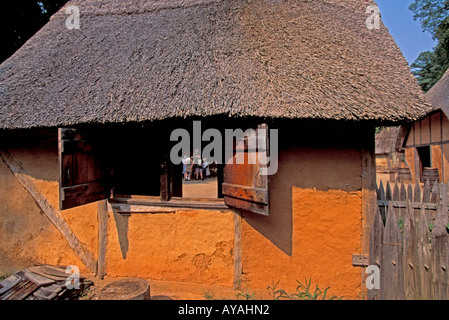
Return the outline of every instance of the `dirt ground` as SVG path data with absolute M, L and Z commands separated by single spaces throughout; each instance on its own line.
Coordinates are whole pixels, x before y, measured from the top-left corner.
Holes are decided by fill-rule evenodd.
M 202 300 L 225 299 L 233 300 L 244 299 L 244 293 L 250 293 L 254 298 L 261 299 L 269 299 L 268 291 L 263 290 L 249 291 L 241 289 L 237 290 L 231 288 L 189 283 L 151 280 L 146 279 L 150 284 L 150 294 L 151 300 Z M 83 300 L 98 300 L 99 293 L 104 286 L 115 281 L 126 278 L 116 278 L 106 277 L 102 280 L 92 275 L 85 275 L 87 279 L 95 283 L 93 284 L 81 298 Z
M 217 198 L 218 186 L 217 179 L 216 177 L 212 178 L 207 178 L 203 180 L 195 180 L 193 176 L 189 181 L 183 181 L 183 197 L 192 198 Z

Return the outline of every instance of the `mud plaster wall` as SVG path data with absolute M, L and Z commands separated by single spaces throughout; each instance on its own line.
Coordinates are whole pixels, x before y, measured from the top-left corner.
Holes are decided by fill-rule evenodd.
M 157 280 L 176 281 L 226 286 L 232 286 L 234 265 L 234 236 L 233 213 L 228 211 L 191 210 L 193 211 L 179 211 L 175 213 L 147 214 L 133 214 L 127 216 L 109 212 L 108 227 L 108 236 L 106 256 L 106 271 L 109 276 L 133 276 L 146 277 Z
M 362 231 L 362 181 L 361 177 L 362 167 L 361 148 L 311 147 L 294 147 L 280 151 L 278 173 L 270 178 L 271 217 L 264 217 L 243 213 L 242 235 L 243 279 L 250 287 L 262 289 L 280 280 L 278 287 L 293 293 L 297 285 L 296 279 L 302 282 L 310 277 L 314 287 L 317 283 L 321 289 L 330 286 L 330 291 L 339 296 L 354 299 L 361 296 L 361 269 L 352 266 L 352 254 L 362 253 L 361 245 Z
M 202 210 L 198 211 L 182 211 L 172 214 L 120 216 L 109 212 L 106 266 L 107 276 L 136 276 L 162 280 L 181 281 L 231 286 L 233 279 L 233 256 L 234 236 L 233 213 L 229 211 L 225 212 Z M 32 197 L 11 172 L 4 162 L 0 160 L 0 274 L 9 274 L 17 269 L 37 263 L 77 265 L 82 273 L 89 271 L 74 253 L 55 226 L 48 220 Z M 42 137 L 38 135 L 34 138 L 28 136 L 9 142 L 8 149 L 21 163 L 39 190 L 56 209 L 59 205 L 58 168 L 57 143 L 56 135 Z M 79 240 L 96 256 L 98 248 L 98 229 L 97 204 L 93 203 L 71 209 L 59 211 Z
M 18 269 L 37 263 L 42 263 L 66 265 L 77 265 L 82 273 L 88 270 L 73 252 L 67 242 L 53 224 L 48 220 L 27 190 L 23 187 L 4 162 L 0 160 L 0 273 L 8 274 Z M 52 205 L 57 208 L 58 201 L 57 147 L 56 138 L 44 141 L 28 137 L 17 144 L 23 147 L 15 149 L 12 143 L 8 148 L 21 163 L 41 193 L 45 195 Z M 96 213 L 95 206 L 84 206 L 84 207 L 64 212 L 62 212 L 62 217 L 68 222 L 80 241 L 86 244 L 90 251 L 96 254 Z
M 362 157 L 360 144 L 350 147 L 336 147 L 337 143 L 329 141 L 322 145 L 283 147 L 279 153 L 279 171 L 270 181 L 270 198 L 273 214 L 269 217 L 247 214 L 243 215 L 241 240 L 243 277 L 244 284 L 256 289 L 265 289 L 274 281 L 280 280 L 279 287 L 289 291 L 296 287 L 296 280 L 310 279 L 322 288 L 329 286 L 332 293 L 349 298 L 357 298 L 361 290 L 361 269 L 352 266 L 352 254 L 361 252 L 362 214 L 361 167 Z M 124 216 L 109 212 L 106 260 L 106 272 L 108 276 L 138 276 L 161 280 L 180 281 L 228 286 L 233 284 L 234 262 L 234 230 L 233 215 L 232 211 L 185 210 L 170 214 L 135 214 Z M 1 184 L 0 229 L 3 266 L 25 265 L 29 262 L 83 265 L 70 249 L 55 228 L 40 211 L 34 201 L 22 187 L 4 164 L 0 163 Z M 40 190 L 54 206 L 58 206 L 57 141 L 51 141 L 46 144 L 34 142 L 22 148 L 10 148 L 11 152 L 20 160 Z M 78 238 L 96 255 L 97 251 L 97 222 L 96 203 L 60 212 Z M 348 135 L 342 143 L 351 145 L 353 136 Z

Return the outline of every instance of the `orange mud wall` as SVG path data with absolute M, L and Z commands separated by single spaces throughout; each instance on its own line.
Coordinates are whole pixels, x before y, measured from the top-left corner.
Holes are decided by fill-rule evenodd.
M 136 276 L 149 278 L 155 280 L 187 282 L 231 287 L 233 283 L 234 260 L 233 256 L 234 242 L 233 212 L 227 211 L 191 210 L 193 211 L 178 211 L 174 213 L 148 214 L 133 214 L 126 216 L 109 212 L 107 249 L 106 254 L 106 272 L 108 276 Z
M 14 175 L 6 164 L 0 160 L 0 274 L 9 274 L 22 268 L 33 264 L 42 263 L 64 265 L 77 265 L 82 273 L 88 270 L 69 246 L 68 243 L 57 229 L 44 214 L 33 198 Z M 57 166 L 58 162 L 56 132 L 52 136 L 28 135 L 20 137 L 14 143 L 10 137 L 2 141 L 8 143 L 8 149 L 23 166 L 27 176 L 31 178 L 40 193 L 44 194 L 49 202 L 56 208 L 58 207 L 58 175 Z M 78 209 L 74 209 L 61 212 L 64 219 L 69 223 L 79 240 L 85 244 L 91 252 L 95 253 L 97 245 L 96 230 L 97 226 L 96 205 L 89 205 Z
M 279 281 L 278 287 L 290 293 L 294 293 L 299 281 L 305 284 L 305 280 L 311 280 L 313 290 L 317 284 L 321 289 L 330 288 L 328 293 L 349 299 L 363 298 L 367 288 L 362 284 L 364 269 L 352 265 L 352 254 L 367 254 L 369 232 L 367 212 L 370 204 L 363 204 L 362 194 L 372 198 L 375 188 L 374 132 L 345 132 L 340 128 L 344 132 L 331 131 L 327 132 L 309 131 L 297 134 L 295 140 L 282 147 L 279 156 L 279 166 L 277 174 L 270 178 L 270 198 L 271 216 L 265 217 L 243 212 L 242 229 L 242 256 L 243 282 L 253 288 L 264 289 Z M 370 178 L 370 190 L 364 190 L 362 178 L 362 164 L 365 159 L 369 153 Z M 317 138 L 312 137 L 319 134 Z
M 233 286 L 233 260 L 234 232 L 233 215 L 232 211 L 181 210 L 174 213 L 152 214 L 134 214 L 126 216 L 108 212 L 107 246 L 106 257 L 106 275 L 129 277 L 135 276 L 158 280 L 179 281 L 225 286 Z M 67 241 L 45 215 L 28 191 L 24 188 L 5 163 L 0 160 L 0 275 L 11 273 L 32 264 L 41 263 L 78 266 L 81 272 L 90 272 L 69 246 Z M 57 210 L 59 206 L 57 131 L 42 136 L 35 132 L 19 137 L 14 136 L 3 139 L 8 141 L 8 150 L 21 164 L 38 189 Z M 87 246 L 88 250 L 97 258 L 98 254 L 98 227 L 97 202 L 71 209 L 59 211 L 79 241 Z
M 329 292 L 350 299 L 362 298 L 364 287 L 362 283 L 364 269 L 352 266 L 352 254 L 368 254 L 367 239 L 369 228 L 368 206 L 363 197 L 376 189 L 364 187 L 362 175 L 364 155 L 370 154 L 371 170 L 366 175 L 375 183 L 374 130 L 347 127 L 342 130 L 341 125 L 323 132 L 320 127 L 297 131 L 296 126 L 291 134 L 280 129 L 279 171 L 270 178 L 270 200 L 271 216 L 267 217 L 249 213 L 241 213 L 241 222 L 231 210 L 178 210 L 174 213 L 122 215 L 108 211 L 107 241 L 105 263 L 107 276 L 142 277 L 155 280 L 174 281 L 231 287 L 239 280 L 241 287 L 266 290 L 268 286 L 279 281 L 278 287 L 292 293 L 299 282 L 311 278 L 313 289 L 316 284 L 323 289 L 330 286 Z M 2 161 L 0 163 L 0 274 L 36 263 L 78 265 L 83 273 L 88 271 L 53 224 L 48 220 L 34 200 Z M 10 143 L 8 148 L 20 162 L 39 190 L 58 209 L 58 166 L 56 132 L 52 132 L 51 138 L 34 135 Z M 98 226 L 97 203 L 59 212 L 74 233 L 96 258 L 98 257 Z M 240 277 L 235 270 L 243 270 Z

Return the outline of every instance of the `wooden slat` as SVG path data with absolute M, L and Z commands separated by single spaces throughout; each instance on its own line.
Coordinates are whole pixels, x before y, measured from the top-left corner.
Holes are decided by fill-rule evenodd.
M 387 219 L 384 233 L 384 237 L 382 247 L 381 270 L 381 284 L 382 288 L 381 295 L 381 299 L 386 300 L 401 300 L 405 298 L 404 291 L 403 267 L 402 262 L 402 248 L 403 246 L 401 237 L 401 233 L 398 226 L 398 218 L 394 208 L 390 204 L 388 211 Z
M 65 209 L 71 208 L 82 205 L 102 199 L 106 199 L 109 197 L 109 193 L 108 189 L 105 185 L 105 181 L 97 181 L 74 186 L 61 188 L 61 197 L 60 201 L 62 205 Z
M 413 188 L 410 182 L 407 187 L 407 199 L 411 202 L 415 201 L 414 200 L 413 195 L 414 195 L 413 190 Z
M 227 183 L 223 183 L 222 188 L 223 195 L 234 198 L 245 200 L 252 202 L 266 205 L 268 202 L 268 190 L 266 189 L 244 186 L 236 185 Z
M 417 260 L 416 243 L 416 231 L 413 210 L 409 201 L 403 218 L 404 220 L 403 236 L 404 250 L 403 264 L 404 272 L 404 289 L 405 299 L 409 300 L 413 300 L 417 299 L 416 290 L 417 273 L 416 271 L 418 264 Z
M 267 165 L 262 163 L 257 156 L 262 155 L 263 151 L 267 157 L 270 150 L 260 151 L 256 154 L 248 149 L 244 153 L 246 160 L 251 155 L 255 155 L 253 162 L 238 163 L 237 158 L 240 153 L 234 152 L 232 154 L 227 155 L 228 160 L 223 170 L 223 180 L 221 192 L 224 197 L 224 203 L 229 207 L 269 216 L 270 213 L 269 206 L 269 198 L 268 194 L 269 190 L 269 176 L 261 174 L 262 170 L 266 169 Z M 268 147 L 269 143 L 267 133 L 268 128 L 267 124 L 259 124 L 257 129 L 258 137 L 264 146 Z M 264 132 L 266 135 L 259 135 Z
M 422 194 L 420 185 L 417 181 L 415 184 L 414 196 L 414 202 L 417 203 L 421 203 L 422 201 Z
M 387 182 L 385 193 L 381 184 L 377 190 L 379 210 L 388 205 L 388 211 L 383 242 L 379 246 L 379 226 L 376 226 L 376 218 L 373 223 L 370 236 L 370 264 L 375 264 L 376 250 L 381 252 L 381 289 L 379 294 L 373 291 L 368 292 L 369 299 L 377 299 L 379 295 L 383 299 L 397 299 L 403 294 L 404 298 L 410 300 L 420 299 L 425 300 L 437 299 L 444 300 L 449 299 L 449 278 L 448 274 L 449 258 L 448 207 L 449 189 L 446 185 L 434 183 L 431 188 L 430 182 L 426 182 L 422 191 L 419 184 L 405 186 L 396 184 L 392 185 Z M 402 263 L 402 274 L 394 266 Z M 403 287 L 400 282 L 403 276 Z M 403 221 L 402 230 L 397 224 L 402 225 Z M 403 250 L 397 249 L 402 246 Z
M 367 267 L 369 264 L 369 255 L 365 254 L 353 254 L 352 257 L 352 265 L 356 267 Z
M 377 191 L 377 197 L 378 201 L 384 201 L 386 200 L 385 191 L 382 181 L 380 181 L 380 184 Z M 380 212 L 383 223 L 385 223 L 386 217 L 386 207 L 382 206 L 381 208 L 380 206 Z
M 422 209 L 418 217 L 415 217 L 415 220 L 418 219 L 417 245 L 418 267 L 419 272 L 420 284 L 418 293 L 421 300 L 429 300 L 432 298 L 431 287 L 431 262 L 430 255 L 429 232 L 429 226 L 427 220 L 425 216 L 425 211 L 426 210 Z
M 109 198 L 111 188 L 110 173 L 103 155 L 101 151 L 101 143 L 90 141 L 95 139 L 93 134 L 89 135 L 85 130 L 79 130 L 72 128 L 58 128 L 58 158 L 59 164 L 60 198 L 59 209 L 63 210 L 93 202 Z
M 97 205 L 98 234 L 98 243 L 97 266 L 97 276 L 102 280 L 106 274 L 106 259 L 107 239 L 108 217 L 107 200 L 99 201 Z
M 431 236 L 432 242 L 432 262 L 433 266 L 432 271 L 433 279 L 432 283 L 433 287 L 434 298 L 440 300 L 447 300 L 448 296 L 447 290 L 449 282 L 448 280 L 449 254 L 448 255 L 449 242 L 447 228 L 449 220 L 447 214 L 441 204 L 433 227 Z

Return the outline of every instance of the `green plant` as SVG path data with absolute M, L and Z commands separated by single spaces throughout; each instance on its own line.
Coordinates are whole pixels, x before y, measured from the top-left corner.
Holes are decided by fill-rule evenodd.
M 286 295 L 285 291 L 282 289 L 278 289 L 277 287 L 279 283 L 279 281 L 278 280 L 275 284 L 273 280 L 272 283 L 272 285 L 267 287 L 268 292 L 269 290 L 269 294 L 273 299 L 274 300 L 279 300 Z
M 309 280 L 306 279 L 304 284 L 297 280 L 298 284 L 297 288 L 295 293 L 289 294 L 285 290 L 277 288 L 279 281 L 275 284 L 273 280 L 272 285 L 267 287 L 269 293 L 273 298 L 275 300 L 285 299 L 294 300 L 332 300 L 336 299 L 340 300 L 341 298 L 333 295 L 328 297 L 329 286 L 322 291 L 317 284 L 315 288 L 312 293 L 311 286 L 312 281 L 309 277 Z
M 214 300 L 215 296 L 214 292 L 211 290 L 207 290 L 203 292 L 203 295 L 206 300 Z
M 242 276 L 239 280 L 239 284 L 238 286 L 240 293 L 239 291 L 236 295 L 236 299 L 253 300 L 255 300 L 255 293 L 250 293 L 246 287 L 246 282 L 247 282 L 243 274 Z
M 398 222 L 398 226 L 402 232 L 404 225 L 404 220 L 403 218 L 399 218 Z
M 247 291 L 243 289 L 240 289 L 240 291 L 236 296 L 237 299 L 250 300 L 255 300 L 255 293 L 250 293 Z

